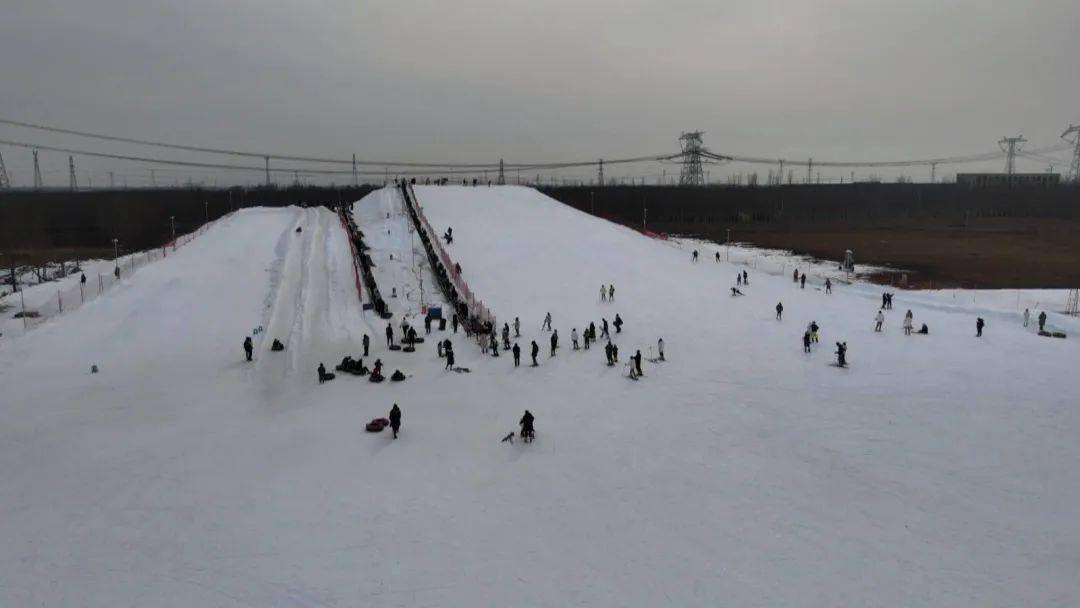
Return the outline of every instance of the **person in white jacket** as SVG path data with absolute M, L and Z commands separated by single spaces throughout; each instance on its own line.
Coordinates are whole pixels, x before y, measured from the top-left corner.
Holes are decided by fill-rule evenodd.
M 909 310 L 905 316 L 903 323 L 904 334 L 910 336 L 912 332 L 913 328 L 913 316 L 911 311 Z
M 605 285 L 601 285 L 600 292 L 601 303 L 602 302 L 606 302 L 607 298 L 607 289 Z
M 573 350 L 579 350 L 579 336 L 576 328 L 572 328 L 571 336 L 572 346 Z
M 1026 307 L 1023 314 L 1023 325 L 1025 328 L 1029 326 L 1030 318 L 1030 310 Z
M 883 313 L 879 310 L 875 318 L 875 327 L 874 332 L 881 332 L 882 330 L 883 323 L 885 319 Z

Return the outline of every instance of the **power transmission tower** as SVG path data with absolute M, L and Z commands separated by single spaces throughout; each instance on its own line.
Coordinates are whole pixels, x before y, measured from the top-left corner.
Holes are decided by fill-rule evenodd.
M 936 167 L 937 163 L 931 163 L 931 168 L 930 181 L 932 184 L 936 182 Z
M 73 156 L 69 156 L 69 186 L 72 191 L 77 190 L 77 179 L 73 160 Z
M 1022 135 L 1017 137 L 1004 137 L 998 142 L 1000 148 L 1007 153 L 1005 172 L 1010 175 L 1015 174 L 1015 156 L 1027 141 Z
M 505 185 L 504 160 L 500 158 L 499 165 L 499 170 L 497 180 L 497 185 Z
M 1080 184 L 1080 125 L 1074 125 L 1070 124 L 1069 128 L 1060 136 L 1067 141 L 1074 144 L 1073 157 L 1066 178 L 1067 181 Z M 1074 136 L 1071 140 L 1067 137 L 1070 135 Z
M 603 187 L 604 183 L 603 162 L 603 159 L 599 159 L 598 170 L 598 185 Z
M 40 189 L 43 187 L 43 181 L 39 163 L 38 152 L 35 148 L 32 153 L 33 157 L 34 179 L 34 189 Z
M 682 133 L 679 138 L 682 151 L 683 162 L 680 173 L 679 185 L 703 186 L 706 182 L 702 166 L 702 155 L 704 148 L 702 139 L 704 132 L 700 131 Z
M 0 154 L 0 189 L 6 189 L 10 188 L 10 182 L 9 178 L 3 159 L 2 154 Z

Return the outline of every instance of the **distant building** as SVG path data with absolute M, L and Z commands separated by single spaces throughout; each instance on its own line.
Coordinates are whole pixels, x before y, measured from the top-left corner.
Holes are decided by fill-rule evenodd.
M 958 173 L 956 177 L 956 183 L 962 186 L 974 188 L 1005 186 L 1054 186 L 1059 185 L 1062 177 L 1058 173 Z

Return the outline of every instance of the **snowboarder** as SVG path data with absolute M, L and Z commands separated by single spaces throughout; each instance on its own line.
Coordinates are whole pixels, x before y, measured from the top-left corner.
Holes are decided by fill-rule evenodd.
M 363 354 L 364 358 L 369 356 L 370 339 L 368 335 L 364 334 L 362 340 Z
M 804 353 L 811 353 L 811 335 L 809 331 L 805 331 L 803 337 Z
M 695 263 L 698 261 L 699 253 L 697 250 L 693 250 L 692 255 L 692 262 Z
M 913 328 L 913 314 L 909 309 L 906 314 L 903 322 L 903 326 L 904 332 L 906 336 L 910 336 L 912 332 Z
M 977 332 L 977 337 L 981 337 L 985 323 L 983 319 L 979 317 L 976 322 Z
M 600 292 L 601 302 L 606 302 L 607 300 L 607 290 L 605 285 L 601 285 Z
M 572 346 L 573 350 L 579 350 L 579 336 L 576 328 L 572 328 L 571 336 Z
M 658 357 L 660 361 L 665 361 L 664 348 L 664 340 L 660 337 L 657 344 L 658 348 Z
M 515 317 L 514 323 L 514 327 L 515 337 L 520 337 L 520 321 L 518 317 Z
M 832 292 L 832 285 L 831 280 L 827 278 L 825 284 L 825 290 L 826 294 L 831 294 Z
M 1043 332 L 1044 330 L 1047 318 L 1045 311 L 1041 311 L 1038 317 L 1039 329 L 1040 332 Z
M 396 403 L 394 403 L 388 415 L 390 421 L 390 425 L 393 433 L 393 439 L 397 439 L 401 424 L 402 412 Z
M 542 324 L 542 330 L 546 330 L 551 331 L 551 325 L 552 317 L 549 311 L 545 316 L 544 320 Z
M 452 322 L 451 322 L 453 333 L 457 334 L 459 323 L 459 318 L 456 313 L 452 315 Z
M 512 350 L 514 361 L 514 367 L 520 367 L 520 348 L 518 344 L 514 343 Z
M 250 335 L 244 339 L 243 347 L 245 351 L 247 361 L 252 361 L 253 349 L 253 345 Z
M 394 343 L 392 326 L 388 321 L 385 332 L 388 346 L 393 346 Z
M 783 307 L 782 303 L 778 302 L 776 306 L 776 320 L 782 320 L 782 317 Z
M 883 323 L 885 319 L 883 314 L 881 310 L 879 310 L 875 318 L 875 327 L 874 332 L 881 332 L 882 330 Z
M 608 298 L 609 302 L 613 302 L 614 300 L 615 289 L 614 288 L 614 283 L 609 286 Z
M 1023 315 L 1023 327 L 1026 327 L 1025 328 L 1029 326 L 1030 318 L 1030 312 L 1028 308 L 1025 308 Z
M 520 436 L 524 442 L 529 443 L 535 438 L 534 423 L 534 417 L 527 409 L 518 424 L 521 427 Z
M 550 354 L 551 357 L 555 356 L 558 343 L 558 335 L 557 330 L 554 330 L 550 338 L 551 353 Z
M 642 359 L 642 355 L 640 350 L 637 350 L 634 356 L 632 356 L 633 363 L 636 368 L 637 376 L 639 377 L 643 376 L 642 365 L 641 363 Z
M 532 366 L 534 367 L 538 366 L 537 356 L 539 352 L 539 347 L 534 339 L 531 343 L 531 350 Z
M 616 329 L 616 333 L 621 333 L 621 329 L 623 322 L 621 318 L 617 312 L 613 324 Z
M 801 276 L 800 281 L 802 290 L 803 289 L 805 289 L 806 280 L 806 276 L 804 272 Z
M 837 356 L 837 365 L 840 367 L 846 367 L 846 355 L 847 347 L 846 342 L 836 342 L 837 348 L 836 354 Z

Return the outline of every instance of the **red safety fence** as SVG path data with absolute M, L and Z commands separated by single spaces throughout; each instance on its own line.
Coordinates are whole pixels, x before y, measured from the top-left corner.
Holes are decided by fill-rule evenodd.
M 362 283 L 360 273 L 358 252 L 354 243 L 348 219 L 346 215 L 347 212 L 345 206 L 338 209 L 338 216 L 344 230 L 345 230 L 350 247 L 352 260 L 354 269 L 354 278 L 358 296 L 362 305 L 364 301 Z

